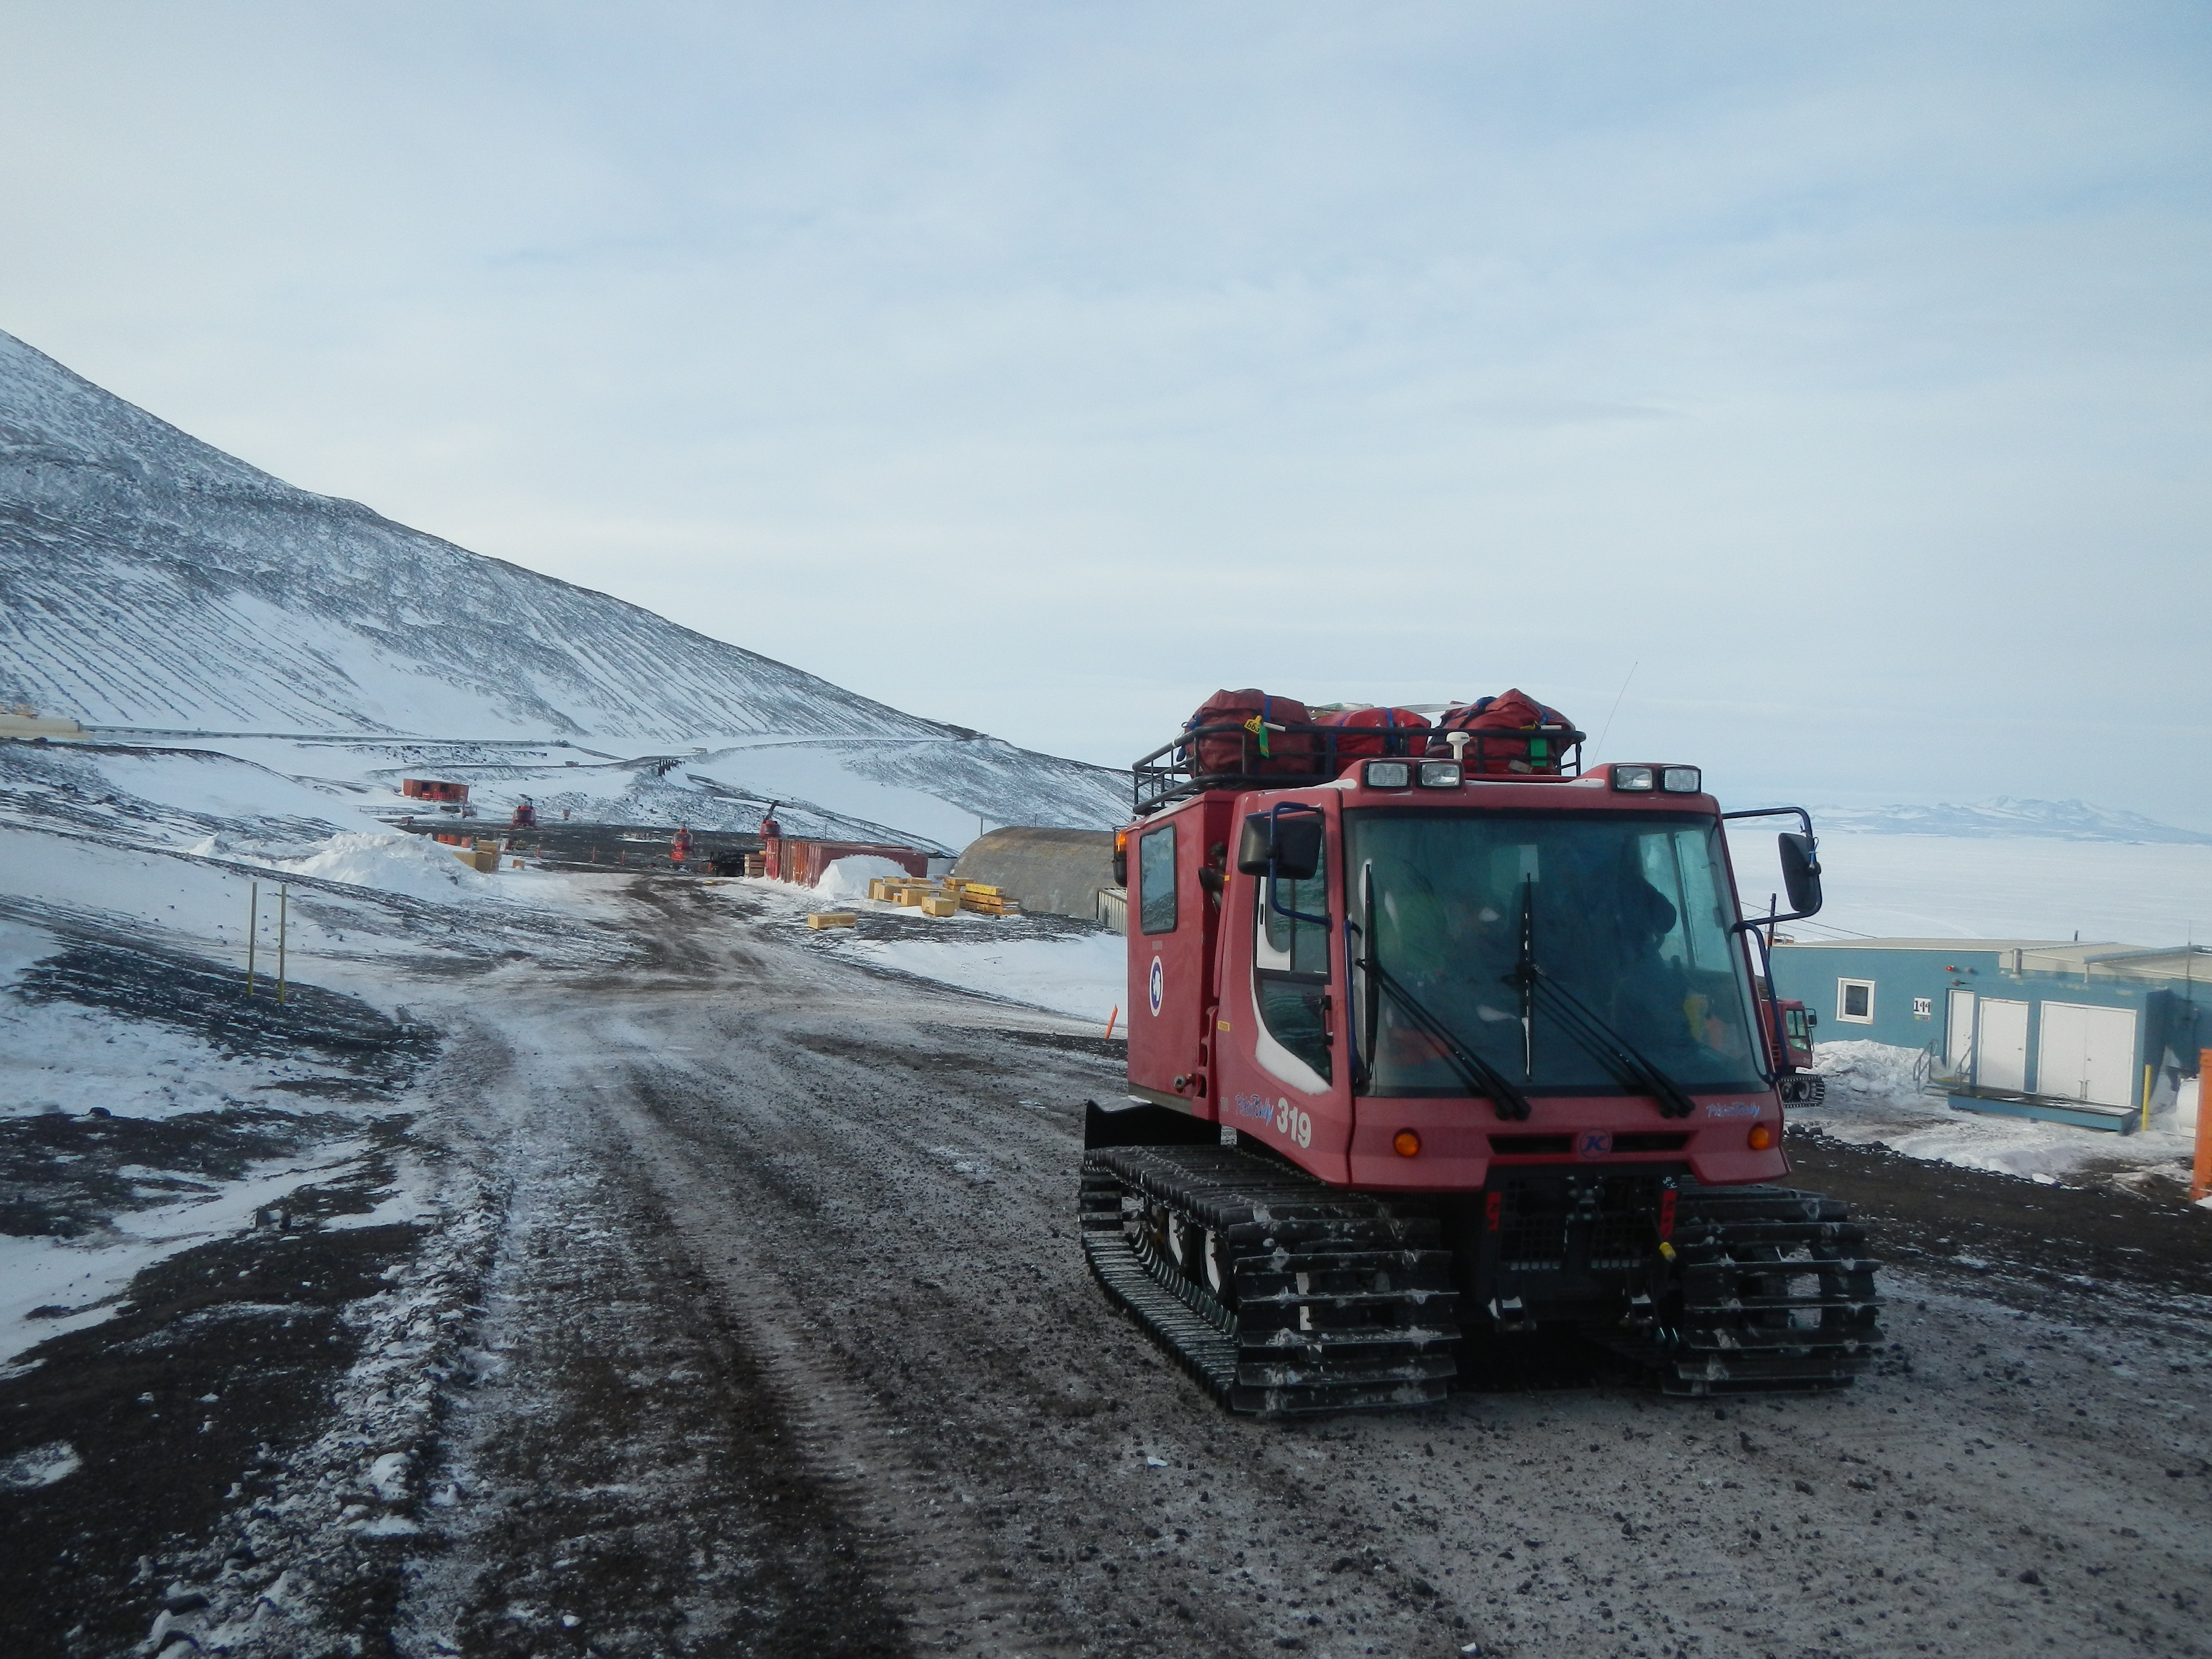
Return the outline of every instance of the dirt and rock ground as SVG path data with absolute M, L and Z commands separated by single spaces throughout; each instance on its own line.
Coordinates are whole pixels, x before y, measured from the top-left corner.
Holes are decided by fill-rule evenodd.
M 2201 1600 L 2212 1570 L 2212 1217 L 2104 1187 L 2056 1188 L 1911 1161 L 1808 1135 L 1791 1141 L 1801 1182 L 1847 1197 L 1874 1222 L 1893 1343 L 1857 1388 L 1832 1396 L 1668 1401 L 1555 1352 L 1422 1413 L 1263 1423 L 1224 1416 L 1109 1306 L 1085 1270 L 1072 1219 L 1083 1103 L 1118 1091 L 1117 1048 L 1057 1018 L 878 975 L 811 947 L 793 915 L 748 891 L 659 878 L 627 883 L 628 966 L 488 955 L 479 972 L 425 971 L 392 992 L 414 1018 L 387 1029 L 333 992 L 317 1027 L 367 1045 L 346 1070 L 367 1093 L 343 1170 L 302 1176 L 250 1227 L 149 1267 L 109 1318 L 58 1334 L 0 1373 L 0 1615 L 11 1655 L 890 1655 L 1726 1656 L 2191 1654 L 2212 1650 Z M 112 1174 L 114 1124 L 63 1148 L 51 1123 L 9 1152 L 21 1202 L 74 1214 L 65 1156 Z M 307 1113 L 225 1133 L 304 1137 Z M 40 982 L 65 995 L 82 958 Z

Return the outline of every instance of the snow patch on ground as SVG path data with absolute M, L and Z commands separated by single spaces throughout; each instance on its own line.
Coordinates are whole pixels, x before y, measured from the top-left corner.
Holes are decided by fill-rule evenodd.
M 2088 1171 L 2180 1170 L 2191 1153 L 2191 1139 L 2156 1118 L 2151 1129 L 2126 1136 L 2068 1125 L 1969 1113 L 1952 1109 L 1945 1095 L 1923 1091 L 1921 1052 L 1863 1040 L 1822 1043 L 1816 1048 L 1814 1069 L 1826 1079 L 1827 1095 L 1820 1108 L 1792 1108 L 1792 1121 L 1855 1145 L 1881 1145 L 1909 1157 L 2016 1176 L 2061 1181 Z
M 933 940 L 854 940 L 848 948 L 853 952 L 899 971 L 965 989 L 1035 1006 L 1104 1025 L 1111 1011 L 1119 1006 L 1126 1024 L 1127 945 L 1120 935 L 1107 933 L 1044 938 L 1006 937 Z M 1003 930 L 1019 927 L 1019 923 L 1000 920 L 995 926 Z
M 365 1149 L 361 1143 L 340 1143 L 304 1160 L 297 1156 L 270 1160 L 237 1180 L 209 1183 L 171 1205 L 119 1212 L 108 1231 L 79 1238 L 0 1235 L 0 1358 L 11 1358 L 53 1336 L 106 1320 L 137 1273 L 183 1249 L 252 1227 L 259 1210 L 286 1197 L 305 1183 L 350 1168 Z M 68 1308 L 66 1314 L 31 1317 L 34 1309 Z
M 225 1054 L 198 1036 L 153 1022 L 118 1019 L 100 1012 L 65 1003 L 25 1004 L 0 996 L 0 1119 L 50 1112 L 87 1113 L 97 1106 L 119 1117 L 163 1118 L 187 1112 L 220 1110 L 273 1085 L 313 1075 L 316 1068 L 262 1058 L 248 1060 Z
M 26 1492 L 51 1486 L 75 1473 L 82 1465 L 82 1459 L 72 1445 L 64 1441 L 56 1441 L 27 1449 L 0 1462 L 0 1492 Z

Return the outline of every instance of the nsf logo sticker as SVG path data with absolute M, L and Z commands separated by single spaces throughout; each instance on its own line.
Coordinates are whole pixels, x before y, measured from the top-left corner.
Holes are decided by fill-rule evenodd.
M 1148 980 L 1148 995 L 1150 1012 L 1155 1018 L 1160 1013 L 1163 1003 L 1164 978 L 1163 959 L 1156 956 L 1152 960 Z

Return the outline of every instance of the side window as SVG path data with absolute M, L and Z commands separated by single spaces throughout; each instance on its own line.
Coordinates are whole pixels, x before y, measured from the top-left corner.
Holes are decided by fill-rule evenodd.
M 1170 823 L 1141 836 L 1138 842 L 1140 914 L 1140 930 L 1145 935 L 1173 932 L 1177 927 L 1176 878 L 1176 824 Z
M 1873 1024 L 1874 981 L 1838 979 L 1838 1018 L 1840 1021 L 1860 1024 Z
M 1284 907 L 1302 914 L 1299 917 L 1285 916 L 1269 905 L 1267 878 L 1255 876 L 1255 996 L 1267 1031 L 1279 1045 L 1326 1080 L 1332 1079 L 1332 1056 L 1326 1015 L 1332 930 L 1327 921 L 1303 918 L 1328 916 L 1328 889 L 1325 873 L 1303 882 L 1279 881 L 1275 888 Z

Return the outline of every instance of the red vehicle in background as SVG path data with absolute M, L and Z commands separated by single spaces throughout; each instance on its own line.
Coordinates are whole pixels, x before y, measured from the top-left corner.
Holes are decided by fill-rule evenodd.
M 1136 817 L 1116 840 L 1129 901 L 1129 1104 L 1089 1109 L 1079 1209 L 1087 1258 L 1106 1289 L 1228 1406 L 1265 1413 L 1415 1404 L 1441 1397 L 1463 1362 L 1537 1330 L 1576 1332 L 1632 1357 L 1668 1391 L 1696 1394 L 1844 1385 L 1881 1333 L 1862 1232 L 1833 1200 L 1767 1184 L 1784 1174 L 1781 1091 L 1800 1066 L 1788 1019 L 1760 994 L 1765 929 L 1820 908 L 1818 850 L 1806 813 L 1779 843 L 1793 915 L 1743 918 L 1723 833 L 1724 815 L 1692 766 L 1654 763 L 1579 769 L 1581 732 L 1519 693 L 1452 709 L 1431 730 L 1354 728 L 1258 693 L 1221 693 L 1178 739 L 1136 763 Z
M 1784 1000 L 1773 1006 L 1783 1056 L 1778 1085 L 1784 1104 L 1818 1107 L 1825 1099 L 1825 1079 L 1812 1070 L 1814 1062 L 1813 1030 L 1818 1018 L 1798 1000 Z

